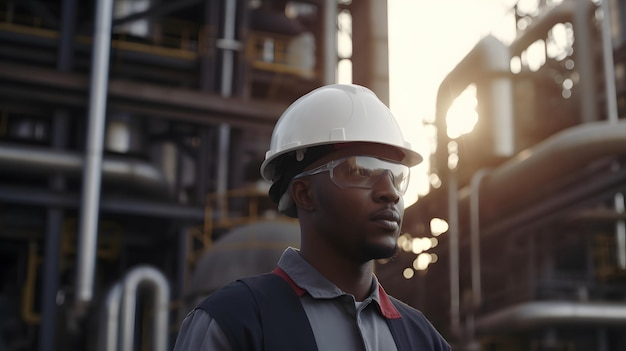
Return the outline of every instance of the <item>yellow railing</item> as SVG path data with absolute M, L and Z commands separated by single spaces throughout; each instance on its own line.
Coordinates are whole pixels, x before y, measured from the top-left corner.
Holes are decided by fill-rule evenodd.
M 152 24 L 153 28 L 150 35 L 142 38 L 121 32 L 117 33 L 111 44 L 112 48 L 128 51 L 143 52 L 156 55 L 172 57 L 190 60 L 194 60 L 203 55 L 208 55 L 207 50 L 216 50 L 212 42 L 216 40 L 217 30 L 209 26 L 200 26 L 192 22 L 175 19 L 165 19 L 160 22 Z M 294 37 L 267 32 L 249 31 L 245 48 L 246 61 L 254 69 L 292 75 L 310 79 L 315 76 L 314 68 L 295 64 L 294 54 L 289 52 L 289 46 Z M 59 29 L 46 26 L 40 18 L 24 13 L 17 14 L 4 11 L 0 8 L 0 30 L 5 31 L 53 39 L 59 38 Z M 77 36 L 75 41 L 85 44 L 91 44 L 92 38 L 88 36 Z
M 121 33 L 116 33 L 116 39 L 111 40 L 111 47 L 116 49 L 149 53 L 157 55 L 175 57 L 186 59 L 196 59 L 199 51 L 201 31 L 200 27 L 191 22 L 174 19 L 166 19 L 154 26 L 159 26 L 158 30 L 151 30 L 152 35 L 139 42 L 138 37 Z M 54 39 L 59 38 L 59 29 L 44 26 L 42 20 L 38 17 L 22 13 L 10 13 L 0 10 L 0 30 L 40 37 Z M 75 41 L 85 44 L 91 44 L 92 38 L 88 36 L 77 36 Z
M 595 262 L 595 272 L 597 276 L 601 281 L 605 281 L 619 277 L 626 277 L 626 270 L 620 268 L 617 263 L 617 259 L 616 255 L 617 249 L 615 242 L 614 234 L 610 233 L 598 233 L 594 236 L 593 247 L 593 255 Z
M 203 228 L 193 228 L 189 233 L 187 259 L 190 268 L 194 266 L 197 260 L 204 253 L 212 247 L 213 242 L 212 238 L 216 230 L 228 230 L 238 226 L 254 223 L 259 221 L 272 219 L 291 220 L 290 218 L 278 215 L 275 206 L 271 202 L 267 195 L 267 190 L 256 187 L 249 187 L 247 188 L 235 189 L 222 193 L 211 193 L 206 196 L 204 222 Z M 241 202 L 235 204 L 237 198 Z
M 249 31 L 246 46 L 246 50 L 247 60 L 253 68 L 280 73 L 291 74 L 308 78 L 313 77 L 315 73 L 313 68 L 297 66 L 292 63 L 293 59 L 292 55 L 289 51 L 290 42 L 295 39 L 293 36 L 282 35 L 273 33 L 256 31 Z
M 35 294 L 37 275 L 38 266 L 42 264 L 43 261 L 37 253 L 38 249 L 36 241 L 32 240 L 29 242 L 26 278 L 23 290 L 23 299 L 21 302 L 21 314 L 24 321 L 29 324 L 39 324 L 41 320 L 41 315 L 35 311 L 34 304 L 35 306 Z
M 35 325 L 40 323 L 41 319 L 41 314 L 35 308 L 35 303 L 37 283 L 37 277 L 44 261 L 43 257 L 40 255 L 37 241 L 30 239 L 28 250 L 26 276 L 23 288 L 23 298 L 21 302 L 21 312 L 22 318 L 26 323 Z M 114 261 L 118 259 L 121 251 L 122 234 L 121 229 L 116 223 L 104 221 L 100 223 L 99 231 L 109 235 L 102 235 L 98 238 L 98 242 L 96 254 L 99 259 Z M 76 223 L 76 219 L 72 218 L 64 221 L 62 227 L 60 251 L 61 266 L 64 260 L 68 260 L 68 256 L 73 257 L 76 253 L 76 234 L 77 230 Z

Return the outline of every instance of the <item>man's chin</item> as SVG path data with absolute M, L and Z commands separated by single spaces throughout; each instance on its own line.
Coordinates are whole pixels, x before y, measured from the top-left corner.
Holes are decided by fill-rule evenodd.
M 366 253 L 368 257 L 368 260 L 374 259 L 375 260 L 383 260 L 388 259 L 396 255 L 398 249 L 397 244 L 392 245 L 373 245 L 369 247 Z

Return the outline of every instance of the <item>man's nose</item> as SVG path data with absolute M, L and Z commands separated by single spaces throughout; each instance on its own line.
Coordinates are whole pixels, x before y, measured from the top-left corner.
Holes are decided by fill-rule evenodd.
M 400 191 L 396 188 L 395 183 L 395 179 L 393 173 L 389 170 L 384 170 L 378 177 L 375 182 L 373 186 L 376 190 L 375 193 L 377 197 L 386 201 L 396 203 L 398 202 L 401 196 Z

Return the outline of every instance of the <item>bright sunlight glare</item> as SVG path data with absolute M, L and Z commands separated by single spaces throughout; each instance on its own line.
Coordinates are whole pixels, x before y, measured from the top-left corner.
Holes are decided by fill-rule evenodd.
M 424 156 L 425 161 L 412 169 L 411 182 L 405 198 L 405 205 L 410 206 L 429 191 L 428 159 L 432 148 L 432 132 L 423 124 L 434 120 L 437 89 L 443 79 L 483 36 L 489 33 L 502 19 L 512 4 L 512 0 L 448 0 L 428 1 L 388 0 L 390 91 L 390 108 L 399 121 L 406 137 L 413 147 Z M 459 130 L 467 130 L 472 116 L 460 118 L 467 125 L 459 126 Z M 457 108 L 462 111 L 466 110 L 467 106 Z M 469 107 L 473 103 L 470 98 Z
M 450 139 L 455 139 L 472 131 L 478 119 L 478 114 L 476 110 L 477 106 L 476 91 L 476 87 L 474 84 L 470 84 L 454 101 L 447 112 L 446 121 L 448 127 L 447 134 Z

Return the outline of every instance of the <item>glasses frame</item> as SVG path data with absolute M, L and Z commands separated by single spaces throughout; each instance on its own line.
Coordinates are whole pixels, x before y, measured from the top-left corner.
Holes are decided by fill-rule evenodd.
M 383 174 L 388 172 L 392 178 L 392 183 L 396 191 L 403 195 L 405 194 L 408 187 L 410 176 L 410 168 L 396 161 L 380 157 L 365 155 L 353 155 L 344 157 L 330 161 L 311 170 L 302 172 L 294 176 L 293 180 L 308 176 L 314 175 L 328 171 L 331 179 L 335 185 L 343 189 L 349 187 L 370 189 L 380 178 Z M 351 158 L 358 158 L 360 157 L 371 158 L 393 164 L 404 166 L 407 168 L 406 186 L 404 190 L 396 188 L 396 186 L 394 173 L 389 168 L 385 168 L 383 172 L 376 176 L 376 180 L 370 186 L 356 185 L 349 185 L 345 186 L 337 183 L 334 177 L 334 169 Z

